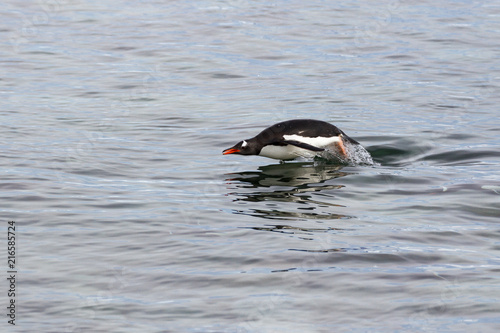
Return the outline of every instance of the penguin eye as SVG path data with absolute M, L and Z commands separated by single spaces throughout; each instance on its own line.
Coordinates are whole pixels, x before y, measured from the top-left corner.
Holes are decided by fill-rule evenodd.
M 243 141 L 241 147 L 244 149 L 246 149 L 248 145 L 249 144 L 245 141 Z

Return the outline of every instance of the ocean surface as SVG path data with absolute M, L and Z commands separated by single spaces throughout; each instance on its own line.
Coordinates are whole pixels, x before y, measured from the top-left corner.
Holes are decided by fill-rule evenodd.
M 118 1 L 46 0 L 26 2 L 6 0 L 0 10 L 0 200 L 2 279 L 1 287 L 2 332 L 499 332 L 500 320 L 500 1 L 175 1 Z M 257 156 L 222 155 L 221 151 L 277 122 L 298 118 L 320 119 L 336 125 L 366 148 L 375 162 L 342 164 L 308 159 L 283 163 Z M 8 297 L 7 234 L 9 221 L 15 221 L 16 296 Z M 8 303 L 15 299 L 15 326 L 8 323 Z

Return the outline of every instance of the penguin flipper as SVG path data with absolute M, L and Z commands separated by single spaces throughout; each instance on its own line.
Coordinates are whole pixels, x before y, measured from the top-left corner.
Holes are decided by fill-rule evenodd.
M 291 140 L 285 140 L 284 143 L 296 146 L 297 147 L 305 149 L 312 151 L 316 151 L 316 152 L 320 151 L 324 151 L 326 149 L 316 147 L 312 145 L 305 143 L 297 141 Z

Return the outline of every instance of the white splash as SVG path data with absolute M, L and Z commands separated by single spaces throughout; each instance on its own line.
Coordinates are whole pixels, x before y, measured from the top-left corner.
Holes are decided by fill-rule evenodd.
M 496 193 L 499 194 L 500 194 L 500 186 L 485 185 L 480 188 L 487 190 L 491 190 Z
M 342 156 L 339 151 L 337 146 L 333 145 L 323 152 L 318 155 L 320 157 L 332 161 L 339 161 L 346 164 L 353 165 L 374 165 L 374 162 L 370 154 L 363 146 L 359 144 L 355 144 L 348 142 L 343 141 L 347 155 L 347 157 Z
M 346 143 L 345 145 L 348 157 L 348 161 L 352 164 L 357 165 L 373 165 L 374 163 L 372 157 L 368 151 L 360 144 L 356 144 Z

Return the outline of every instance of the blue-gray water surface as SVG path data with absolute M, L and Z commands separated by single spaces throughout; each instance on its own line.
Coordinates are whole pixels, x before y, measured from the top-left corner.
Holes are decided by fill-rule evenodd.
M 222 1 L 23 1 L 7 0 L 0 11 L 0 180 L 2 247 L 2 327 L 10 331 L 35 332 L 497 332 L 500 328 L 500 114 L 500 1 L 492 1 Z M 374 164 L 339 165 L 322 161 L 280 162 L 256 156 L 221 155 L 222 150 L 274 123 L 295 118 L 311 118 L 332 122 L 361 143 L 373 157 Z M 16 222 L 16 326 L 7 323 L 7 221 Z

